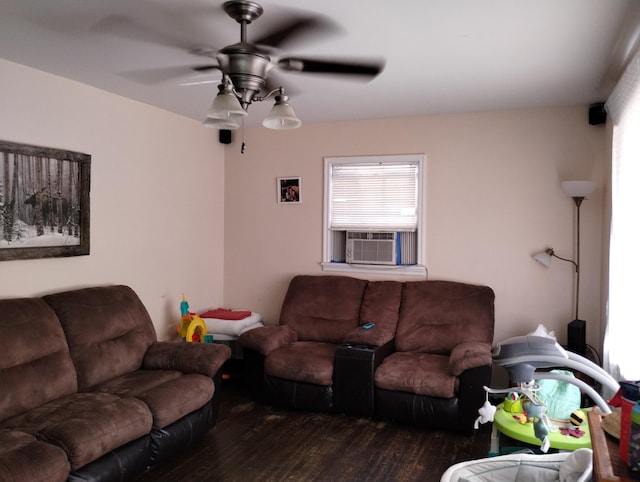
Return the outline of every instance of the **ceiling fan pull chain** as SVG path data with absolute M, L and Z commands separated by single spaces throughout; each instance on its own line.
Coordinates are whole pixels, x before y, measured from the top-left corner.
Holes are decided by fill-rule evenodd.
M 244 138 L 245 131 L 244 128 L 244 118 L 242 118 L 241 121 L 241 135 L 242 139 L 241 150 L 241 154 L 244 154 L 246 146 Z

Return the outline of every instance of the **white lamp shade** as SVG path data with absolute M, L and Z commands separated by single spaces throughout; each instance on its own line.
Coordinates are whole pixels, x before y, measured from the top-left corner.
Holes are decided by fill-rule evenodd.
M 295 114 L 292 108 L 286 103 L 276 103 L 273 107 L 270 113 L 263 121 L 263 126 L 267 128 L 281 130 L 298 128 L 302 123 L 300 119 Z
M 583 198 L 589 195 L 594 191 L 595 187 L 595 182 L 591 181 L 583 181 L 577 180 L 575 181 L 563 181 L 561 184 L 564 191 L 567 195 L 573 198 L 575 197 L 579 197 Z
M 211 107 L 207 113 L 207 117 L 217 119 L 238 118 L 247 116 L 248 114 L 242 107 L 237 97 L 232 93 L 224 93 L 220 92 L 216 97 L 213 102 Z
M 550 268 L 549 267 L 551 263 L 551 256 L 548 252 L 544 251 L 538 253 L 533 256 L 533 259 L 542 265 L 546 268 Z
M 233 118 L 221 119 L 212 118 L 208 117 L 203 121 L 202 125 L 206 127 L 213 128 L 231 130 L 239 129 L 239 125 Z

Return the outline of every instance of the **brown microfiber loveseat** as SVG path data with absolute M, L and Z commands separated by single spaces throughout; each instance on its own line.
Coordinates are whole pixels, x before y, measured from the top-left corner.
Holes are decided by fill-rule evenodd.
M 149 314 L 133 290 L 125 286 L 108 286 L 67 291 L 42 297 L 0 300 L 0 481 L 127 480 L 184 448 L 215 425 L 219 398 L 216 386 L 221 376 L 220 368 L 231 352 L 227 346 L 179 342 L 158 342 Z
M 296 276 L 291 281 L 282 306 L 279 324 L 255 329 L 240 335 L 239 340 L 244 349 L 245 367 L 251 395 L 256 400 L 296 409 L 342 412 L 412 423 L 426 427 L 470 431 L 486 396 L 482 386 L 490 383 L 491 348 L 494 326 L 494 293 L 489 287 L 448 281 L 370 281 L 341 276 Z M 375 323 L 374 328 L 364 329 L 365 323 Z

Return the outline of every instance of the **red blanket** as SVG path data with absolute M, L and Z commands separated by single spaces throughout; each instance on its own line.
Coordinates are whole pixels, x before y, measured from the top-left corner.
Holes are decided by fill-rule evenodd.
M 201 318 L 214 318 L 226 320 L 241 320 L 251 316 L 251 311 L 236 311 L 228 309 L 222 308 L 217 308 L 219 309 L 210 310 L 200 315 Z

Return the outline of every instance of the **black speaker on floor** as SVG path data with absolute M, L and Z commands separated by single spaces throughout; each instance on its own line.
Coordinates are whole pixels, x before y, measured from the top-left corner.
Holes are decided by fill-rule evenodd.
M 589 106 L 589 125 L 600 125 L 606 123 L 606 112 L 604 103 L 594 103 Z
M 577 319 L 568 324 L 567 348 L 573 352 L 582 355 L 586 355 L 586 321 Z
M 219 132 L 219 142 L 223 144 L 230 144 L 232 141 L 232 134 L 231 130 L 225 129 L 220 129 Z

